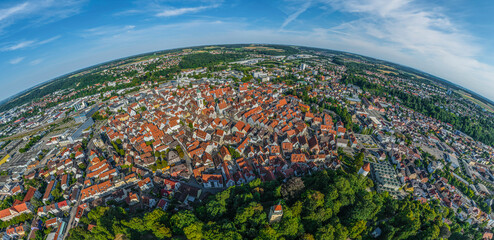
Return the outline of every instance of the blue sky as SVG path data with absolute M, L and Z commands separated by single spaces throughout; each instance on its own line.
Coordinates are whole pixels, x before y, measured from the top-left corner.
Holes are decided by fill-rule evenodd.
M 53 0 L 21 0 L 9 1 L 1 0 L 0 8 L 0 99 L 4 99 L 25 89 L 60 75 L 109 60 L 150 51 L 198 45 L 233 43 L 272 43 L 311 46 L 347 51 L 390 61 L 419 69 L 459 84 L 494 100 L 494 15 L 494 2 L 487 0 L 470 1 L 466 0 L 283 0 L 265 1 L 249 0 L 211 1 L 189 0 L 176 1 L 164 0 L 147 1 Z

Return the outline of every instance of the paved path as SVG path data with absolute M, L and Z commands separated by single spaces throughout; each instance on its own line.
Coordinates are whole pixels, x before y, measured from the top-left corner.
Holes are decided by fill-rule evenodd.
M 78 207 L 81 203 L 81 191 L 83 190 L 84 184 L 79 191 L 79 195 L 78 199 L 76 203 L 72 208 L 70 212 L 70 215 L 66 230 L 64 233 L 63 240 L 64 238 L 65 240 L 68 235 L 70 229 L 76 226 L 75 217 L 77 210 Z M 89 154 L 91 149 L 95 148 L 94 144 L 92 140 L 95 139 L 95 134 L 93 134 L 93 138 L 89 139 L 88 144 L 85 151 L 84 152 L 86 160 L 86 164 L 89 165 Z M 89 166 L 87 166 L 85 171 L 85 176 L 87 177 Z M 94 131 L 94 132 L 98 131 L 99 128 Z

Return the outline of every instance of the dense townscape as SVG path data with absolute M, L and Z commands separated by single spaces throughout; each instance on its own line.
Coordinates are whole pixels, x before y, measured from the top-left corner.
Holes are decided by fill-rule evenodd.
M 270 45 L 227 45 L 174 50 L 134 57 L 97 66 L 50 82 L 29 91 L 3 105 L 0 115 L 0 167 L 1 233 L 4 239 L 165 239 L 176 237 L 192 239 L 492 239 L 494 192 L 494 110 L 492 106 L 445 82 L 430 80 L 427 76 L 376 60 L 355 55 L 319 49 Z

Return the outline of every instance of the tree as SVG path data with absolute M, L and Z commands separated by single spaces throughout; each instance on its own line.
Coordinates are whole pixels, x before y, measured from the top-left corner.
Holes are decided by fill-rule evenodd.
M 282 197 L 286 200 L 288 200 L 292 199 L 301 193 L 305 186 L 304 183 L 300 177 L 295 177 L 288 179 L 287 183 L 282 183 L 280 192 Z
M 187 239 L 194 240 L 199 240 L 203 239 L 203 235 L 202 231 L 203 223 L 199 222 L 195 222 L 184 228 L 184 233 L 187 238 Z
M 170 220 L 172 227 L 174 233 L 179 235 L 184 234 L 184 229 L 198 221 L 195 215 L 191 212 L 187 210 L 179 212 L 171 217 Z
M 446 225 L 444 225 L 440 227 L 439 237 L 441 238 L 448 239 L 451 235 L 451 233 L 449 227 Z
M 176 150 L 178 153 L 180 158 L 183 158 L 184 157 L 184 153 L 180 145 L 178 145 L 176 146 Z
M 369 180 L 355 173 L 346 172 L 342 170 L 324 170 L 299 178 L 291 178 L 284 183 L 280 181 L 263 181 L 256 179 L 244 185 L 231 187 L 208 198 L 194 206 L 194 211 L 181 209 L 177 204 L 178 211 L 167 212 L 157 209 L 147 213 L 135 213 L 134 217 L 129 219 L 124 209 L 116 207 L 97 207 L 91 210 L 88 215 L 80 220 L 81 225 L 96 224 L 93 230 L 73 239 L 115 239 L 116 234 L 123 234 L 132 239 L 157 238 L 218 239 L 336 239 L 340 240 L 355 239 L 370 239 L 370 229 L 380 228 L 382 232 L 381 238 L 402 240 L 409 239 L 436 239 L 450 235 L 450 239 L 479 239 L 478 226 L 459 223 L 454 212 L 450 212 L 438 202 L 419 203 L 411 197 L 400 200 L 390 197 L 387 192 L 381 193 L 366 190 L 372 185 Z M 265 207 L 279 202 L 284 210 L 281 221 L 269 224 Z M 443 219 L 451 220 L 451 231 L 443 223 Z M 289 196 L 291 200 L 284 200 L 284 196 Z M 274 193 L 278 188 L 279 194 Z M 3 223 L 12 225 L 13 222 Z

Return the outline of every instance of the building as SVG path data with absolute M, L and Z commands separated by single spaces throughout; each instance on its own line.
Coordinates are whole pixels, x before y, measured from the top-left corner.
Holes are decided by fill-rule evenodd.
M 24 202 L 24 203 L 19 204 L 6 209 L 0 211 L 0 220 L 4 221 L 8 221 L 14 218 L 23 214 L 28 214 L 33 212 L 34 207 L 28 202 Z
M 376 188 L 378 192 L 388 191 L 391 195 L 396 196 L 398 195 L 398 192 L 401 186 L 400 182 L 398 181 L 396 172 L 393 166 L 387 161 L 383 161 L 382 163 L 373 163 L 371 166 L 372 172 L 372 176 L 376 184 Z
M 73 134 L 68 137 L 68 140 L 72 143 L 83 140 L 82 139 L 81 135 L 82 137 L 83 132 L 94 124 L 94 122 L 92 118 L 90 118 L 87 120 L 81 125 L 77 128 Z
M 43 196 L 42 202 L 43 201 L 45 203 L 51 200 L 52 196 L 51 194 L 52 190 L 56 187 L 56 181 L 54 180 L 52 180 L 48 185 Z
M 97 111 L 99 110 L 99 107 L 97 106 L 89 110 L 74 117 L 74 120 L 78 123 L 82 123 L 86 121 L 89 118 Z
M 281 205 L 280 204 L 276 204 L 278 205 L 275 205 L 270 208 L 269 217 L 269 224 L 281 221 L 283 214 L 283 210 Z
M 460 166 L 457 158 L 454 154 L 448 153 L 444 153 L 444 158 L 446 161 L 451 163 L 451 167 L 456 168 L 458 168 Z
M 35 188 L 31 187 L 30 187 L 27 192 L 23 200 L 23 202 L 30 202 L 34 197 L 34 199 L 38 199 L 42 197 L 41 193 Z
M 367 175 L 370 171 L 370 163 L 366 162 L 366 164 L 365 162 L 359 171 L 358 174 L 360 174 L 364 176 L 364 177 L 367 176 Z

